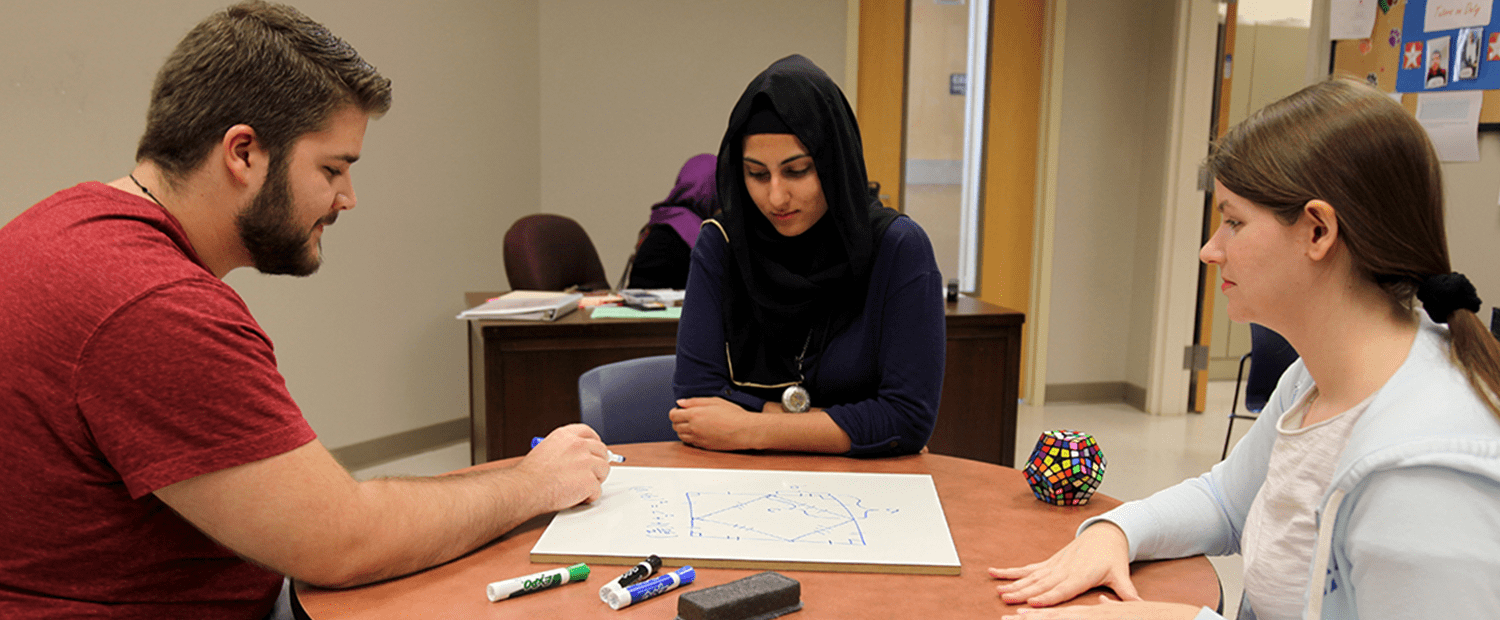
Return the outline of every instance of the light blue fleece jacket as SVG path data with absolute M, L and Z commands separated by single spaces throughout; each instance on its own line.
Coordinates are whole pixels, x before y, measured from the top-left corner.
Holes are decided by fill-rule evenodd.
M 1421 314 L 1421 327 L 1406 360 L 1377 394 L 1354 427 L 1316 516 L 1319 527 L 1318 548 L 1308 569 L 1312 585 L 1307 593 L 1284 593 L 1303 598 L 1305 618 L 1355 619 L 1422 618 L 1483 618 L 1500 616 L 1500 424 L 1450 358 L 1450 333 Z M 1264 479 L 1281 414 L 1315 384 L 1300 359 L 1286 371 L 1260 417 L 1226 460 L 1199 476 L 1085 522 L 1079 531 L 1102 519 L 1117 523 L 1127 535 L 1132 560 L 1177 558 L 1199 554 L 1224 555 L 1238 553 L 1246 515 Z M 1248 601 L 1242 601 L 1238 617 L 1243 620 L 1256 619 Z M 1203 608 L 1198 620 L 1221 617 Z

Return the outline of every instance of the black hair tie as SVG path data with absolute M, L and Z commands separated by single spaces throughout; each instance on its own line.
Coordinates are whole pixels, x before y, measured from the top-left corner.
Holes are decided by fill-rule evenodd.
M 1465 276 L 1457 272 L 1431 276 L 1424 280 L 1418 289 L 1417 295 L 1432 320 L 1438 323 L 1447 323 L 1453 312 L 1458 309 L 1466 309 L 1476 313 L 1481 309 L 1481 301 L 1474 287 Z

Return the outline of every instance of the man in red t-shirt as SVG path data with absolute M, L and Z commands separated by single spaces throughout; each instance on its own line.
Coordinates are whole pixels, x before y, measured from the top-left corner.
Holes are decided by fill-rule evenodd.
M 133 171 L 110 183 L 87 183 L 56 193 L 0 228 L 0 461 L 0 618 L 260 618 L 270 612 L 286 576 L 325 586 L 350 586 L 411 573 L 466 553 L 536 515 L 596 499 L 608 470 L 605 446 L 581 424 L 560 428 L 518 465 L 438 478 L 355 481 L 332 458 L 306 423 L 277 371 L 272 343 L 222 277 L 237 267 L 304 276 L 318 269 L 322 231 L 356 202 L 348 171 L 359 156 L 367 121 L 390 108 L 390 83 L 341 40 L 290 7 L 248 1 L 207 18 L 183 39 L 159 73 Z

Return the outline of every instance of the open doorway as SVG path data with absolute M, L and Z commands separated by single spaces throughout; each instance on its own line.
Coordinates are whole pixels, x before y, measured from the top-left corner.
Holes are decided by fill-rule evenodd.
M 1220 71 L 1220 94 L 1211 135 L 1217 137 L 1246 118 L 1252 112 L 1306 86 L 1310 27 L 1314 0 L 1257 0 L 1253 2 L 1229 2 L 1222 5 Z M 1195 372 L 1190 401 L 1192 411 L 1203 412 L 1208 380 L 1235 380 L 1240 358 L 1250 349 L 1249 326 L 1229 321 L 1225 309 L 1225 299 L 1218 286 L 1216 269 L 1204 267 L 1201 274 L 1198 314 L 1198 344 L 1206 348 L 1206 367 Z M 1220 223 L 1211 194 L 1205 205 L 1204 243 Z
M 908 43 L 903 195 L 900 201 L 905 213 L 921 224 L 932 240 L 939 268 L 945 280 L 958 279 L 963 292 L 977 291 L 979 197 L 985 97 L 989 2 L 968 0 L 919 0 L 908 3 L 909 38 Z

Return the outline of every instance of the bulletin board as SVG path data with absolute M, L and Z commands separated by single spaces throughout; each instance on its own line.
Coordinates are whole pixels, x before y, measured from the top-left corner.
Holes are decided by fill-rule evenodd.
M 1444 5 L 1466 6 L 1477 3 L 1472 0 L 1388 0 L 1386 8 L 1377 8 L 1371 39 L 1334 41 L 1333 74 L 1367 80 L 1384 92 L 1402 92 L 1402 105 L 1415 113 L 1418 93 L 1466 90 L 1484 90 L 1479 122 L 1481 130 L 1500 130 L 1500 20 L 1493 19 L 1477 38 L 1478 66 L 1472 79 L 1459 79 L 1453 55 L 1463 55 L 1459 30 L 1455 28 L 1426 32 L 1426 19 L 1430 6 L 1436 10 Z M 1439 71 L 1433 71 L 1433 53 L 1442 58 Z

